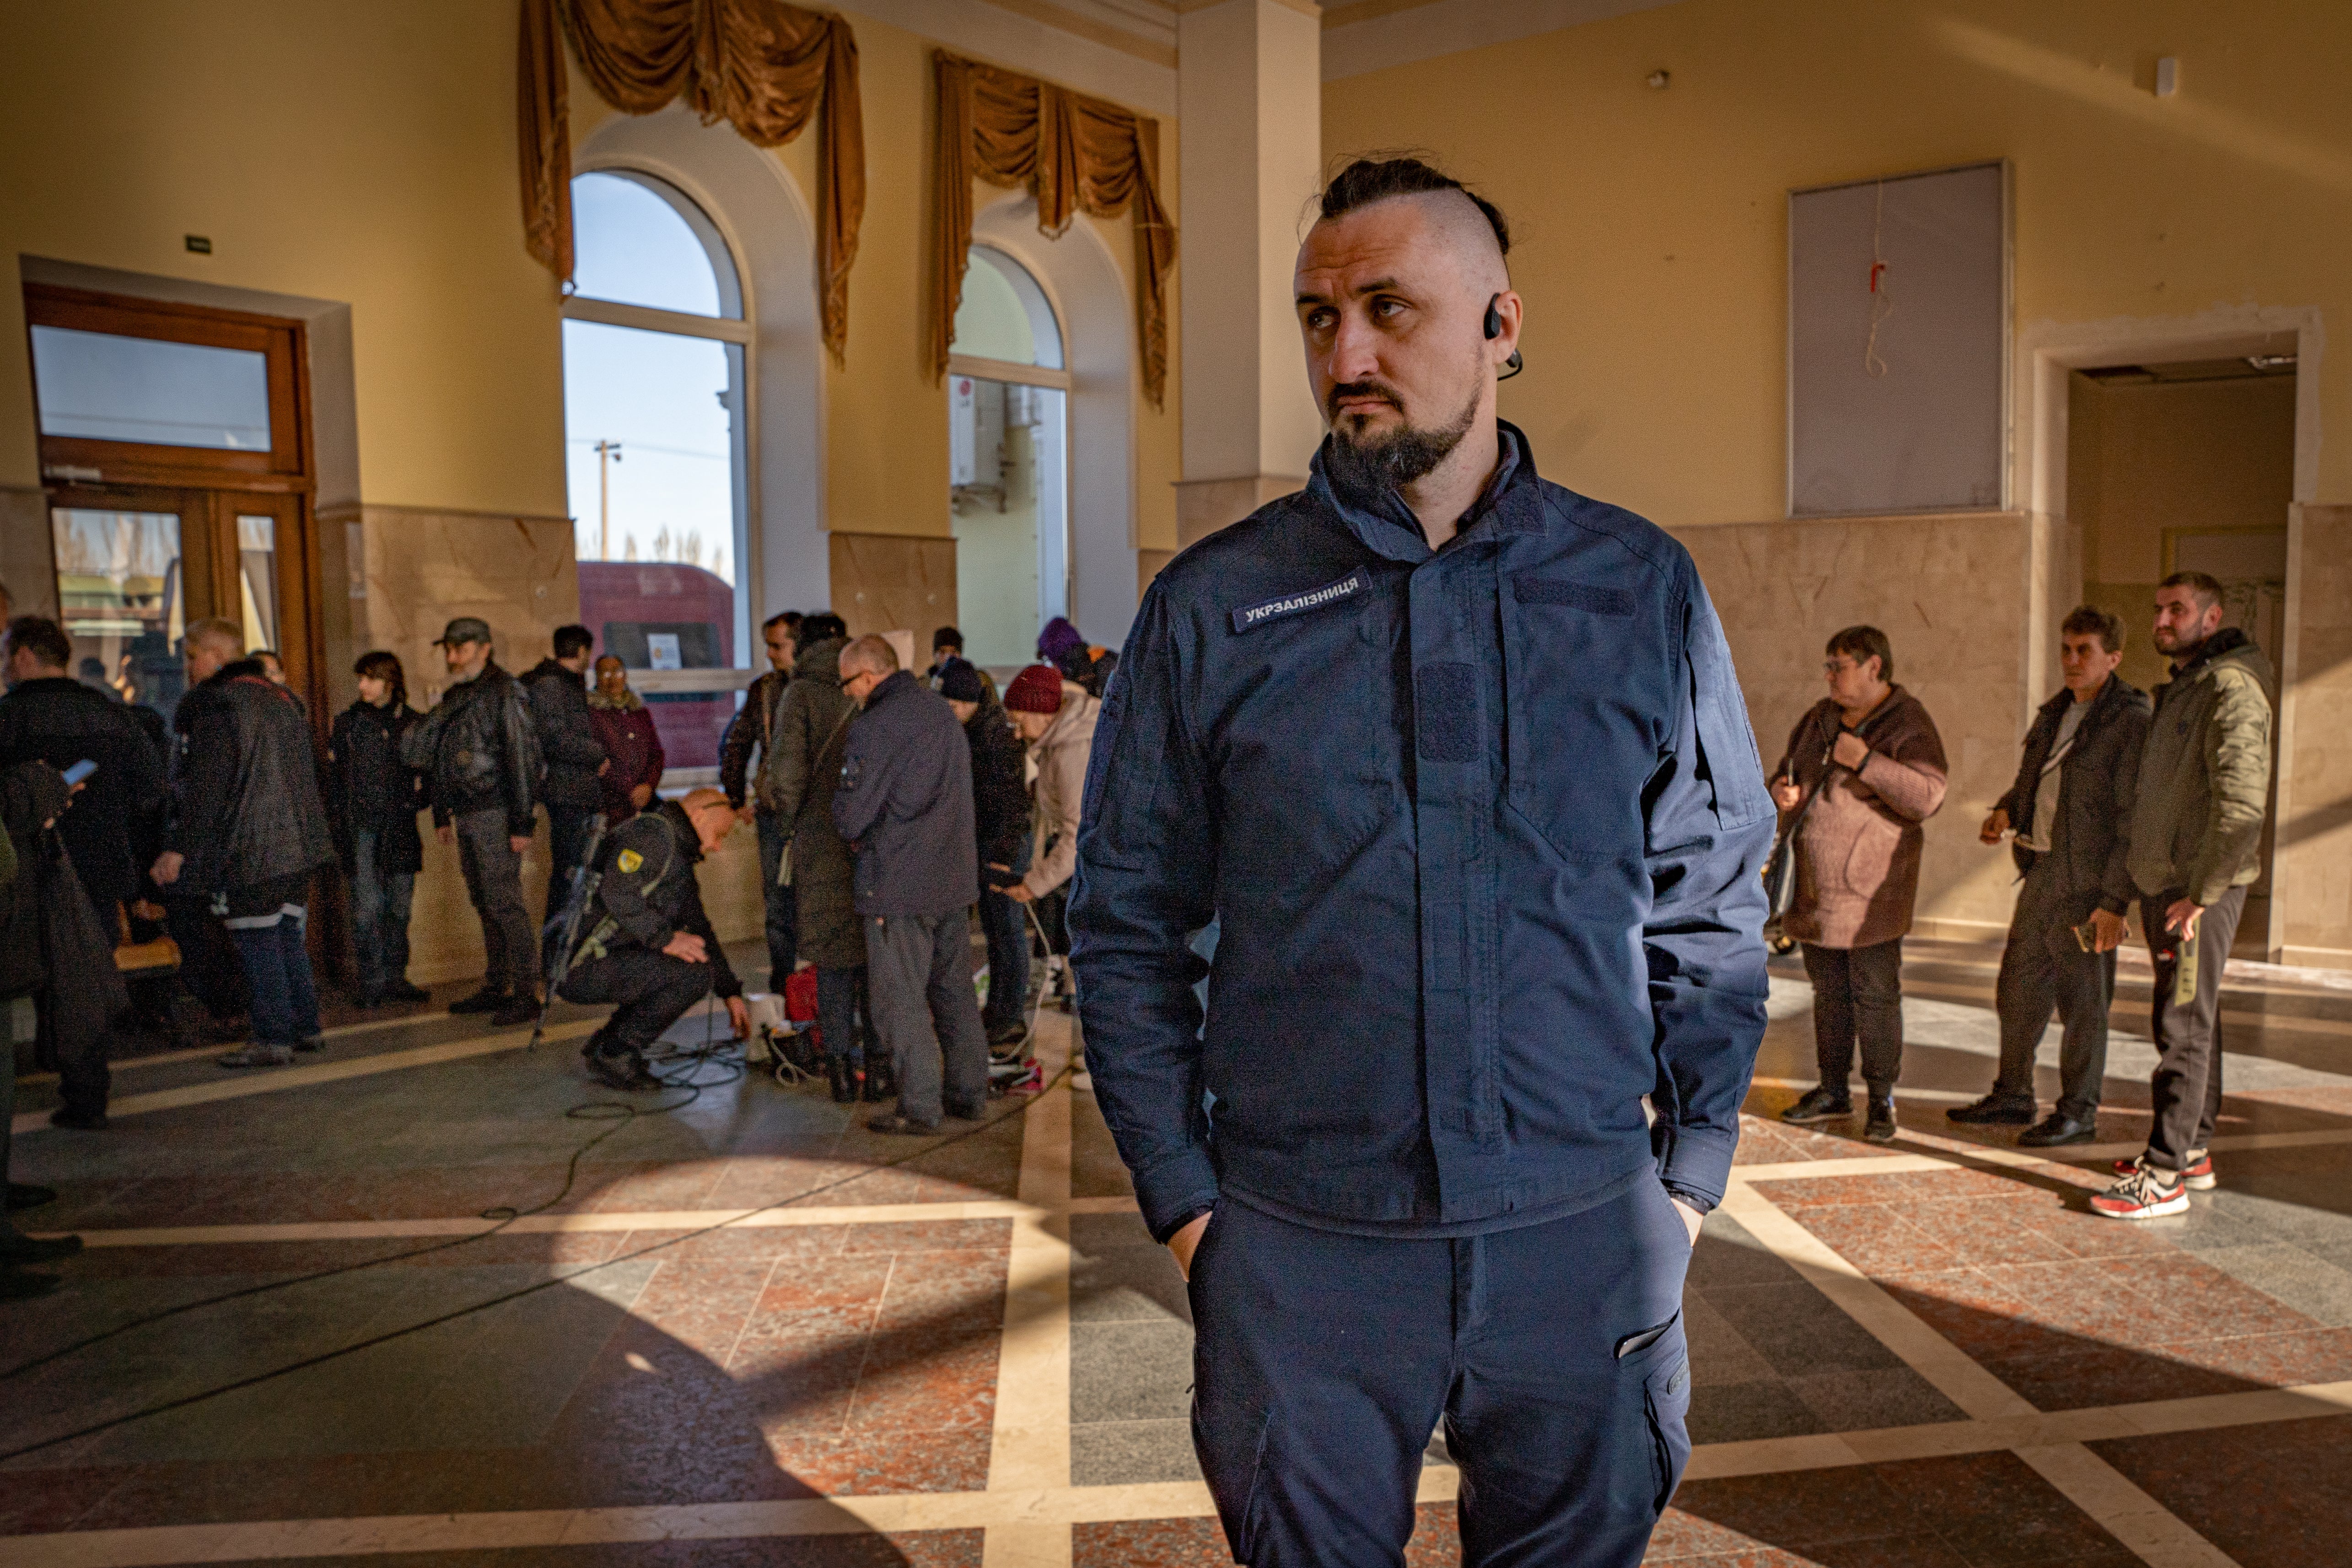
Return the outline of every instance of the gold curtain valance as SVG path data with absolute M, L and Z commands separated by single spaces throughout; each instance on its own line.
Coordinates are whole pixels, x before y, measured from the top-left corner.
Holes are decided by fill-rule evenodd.
M 844 18 L 771 0 L 521 0 L 519 123 L 526 244 L 530 254 L 567 282 L 573 269 L 565 37 L 598 95 L 630 114 L 650 114 L 681 96 L 707 125 L 724 120 L 753 144 L 770 148 L 792 142 L 815 119 L 819 142 L 818 269 L 822 336 L 837 362 L 846 351 L 848 272 L 856 252 L 866 190 L 857 55 L 853 31 Z
M 1157 193 L 1158 121 L 1035 79 L 935 50 L 936 123 L 932 329 L 934 376 L 944 375 L 971 240 L 973 176 L 1001 186 L 1025 186 L 1036 200 L 1041 231 L 1058 237 L 1078 210 L 1101 217 L 1129 212 L 1135 237 L 1138 327 L 1144 388 L 1155 408 L 1163 405 L 1167 354 L 1165 287 L 1176 254 L 1176 234 Z

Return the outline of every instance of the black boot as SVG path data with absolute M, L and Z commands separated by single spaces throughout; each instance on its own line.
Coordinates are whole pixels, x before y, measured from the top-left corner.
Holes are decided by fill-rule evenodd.
M 827 1066 L 832 1100 L 836 1103 L 853 1103 L 856 1098 L 857 1089 L 852 1079 L 850 1065 L 846 1057 L 835 1056 L 828 1058 Z

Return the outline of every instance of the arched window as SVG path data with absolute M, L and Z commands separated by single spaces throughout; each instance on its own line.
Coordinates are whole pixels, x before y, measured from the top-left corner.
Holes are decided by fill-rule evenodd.
M 614 170 L 583 174 L 572 182 L 576 268 L 563 323 L 567 468 L 584 623 L 597 637 L 596 653 L 618 655 L 656 716 L 674 784 L 700 783 L 717 764 L 719 748 L 750 651 L 747 546 L 748 421 L 743 418 L 752 332 L 737 262 L 712 219 L 680 190 L 646 174 Z
M 982 665 L 1020 665 L 1033 659 L 1036 637 L 1045 621 L 1066 614 L 1070 599 L 1066 406 L 1069 384 L 1059 318 L 1034 276 L 1004 252 L 976 245 L 971 250 L 950 362 L 950 501 L 958 546 L 958 625 L 965 636 L 967 656 Z

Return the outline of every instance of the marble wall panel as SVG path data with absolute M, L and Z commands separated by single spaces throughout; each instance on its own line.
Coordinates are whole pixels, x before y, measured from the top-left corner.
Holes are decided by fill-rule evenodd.
M 579 589 L 572 524 L 567 518 L 528 517 L 366 506 L 360 509 L 365 612 L 353 614 L 355 634 L 363 626 L 368 647 L 390 648 L 404 660 L 415 705 L 426 707 L 446 682 L 439 650 L 431 646 L 449 618 L 478 616 L 491 626 L 499 663 L 519 674 L 545 656 L 553 629 L 579 617 Z
M 1726 627 L 1766 768 L 1774 766 L 1797 720 L 1825 693 L 1821 670 L 1824 641 L 1844 626 L 1867 623 L 1885 630 L 1895 650 L 1897 679 L 1921 700 L 1938 726 L 1953 772 L 1945 805 L 1927 824 L 1916 928 L 1921 934 L 1988 941 L 2005 929 L 2013 902 L 2013 868 L 2007 852 L 1989 850 L 1977 842 L 1978 825 L 2011 782 L 2026 722 L 2039 696 L 2031 690 L 2032 626 L 2060 593 L 2052 576 L 2063 566 L 2048 524 L 2016 513 L 1812 520 L 1689 528 L 1675 531 L 1694 556 Z
M 853 637 L 899 629 L 914 631 L 919 650 L 926 652 L 931 629 L 959 620 L 955 539 L 835 532 L 829 534 L 832 608 L 844 618 Z
M 0 581 L 12 595 L 13 615 L 35 614 L 54 616 L 58 612 L 55 569 L 47 494 L 40 489 L 0 487 Z
M 2304 505 L 2293 509 L 2289 555 L 2297 577 L 2291 586 L 2280 733 L 2280 811 L 2274 862 L 2284 963 L 2352 968 L 2352 505 Z

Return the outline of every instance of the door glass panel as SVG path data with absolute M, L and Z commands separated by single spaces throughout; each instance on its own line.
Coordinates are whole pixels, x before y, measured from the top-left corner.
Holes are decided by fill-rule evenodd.
M 267 355 L 258 352 L 37 325 L 30 328 L 41 435 L 219 449 L 268 451 L 271 444 Z
M 52 510 L 53 538 L 64 626 L 74 646 L 74 673 L 87 684 L 110 689 L 131 701 L 169 715 L 185 684 L 179 647 L 186 618 L 181 581 L 181 518 L 172 513 L 56 509 Z
M 278 579 L 274 543 L 275 518 L 269 515 L 240 514 L 236 520 L 242 617 L 247 651 L 264 648 L 278 651 Z

